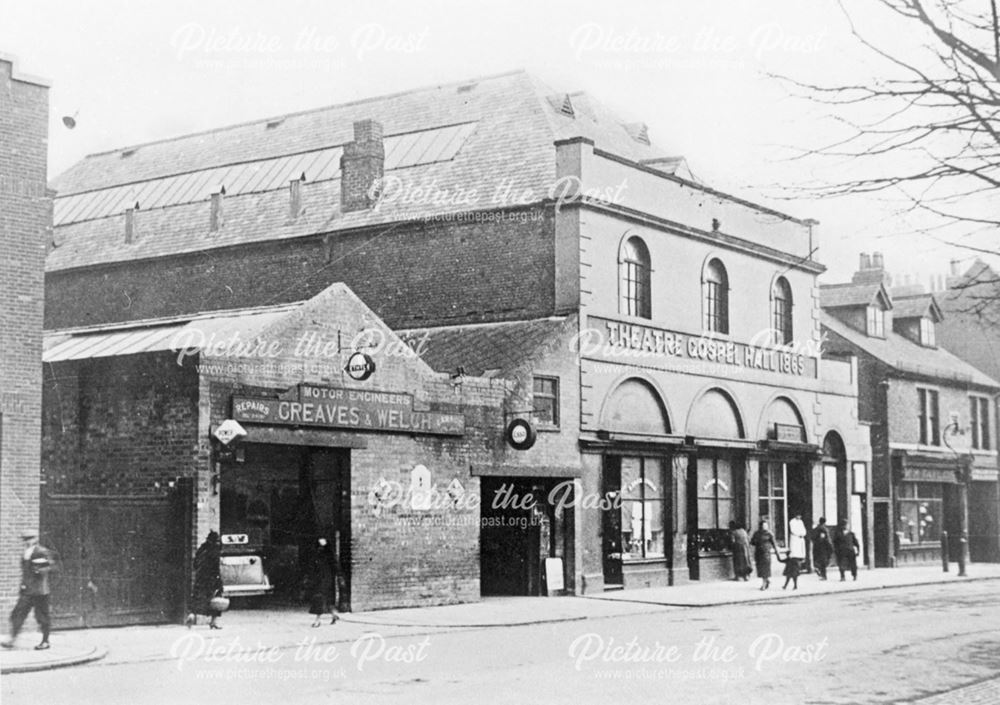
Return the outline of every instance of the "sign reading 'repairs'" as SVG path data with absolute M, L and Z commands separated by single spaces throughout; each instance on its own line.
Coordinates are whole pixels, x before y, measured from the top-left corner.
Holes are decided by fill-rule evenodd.
M 337 428 L 437 435 L 463 435 L 465 428 L 465 417 L 459 414 L 413 411 L 411 395 L 407 394 L 374 391 L 311 387 L 302 389 L 301 400 L 285 400 L 233 396 L 233 418 L 242 423 Z

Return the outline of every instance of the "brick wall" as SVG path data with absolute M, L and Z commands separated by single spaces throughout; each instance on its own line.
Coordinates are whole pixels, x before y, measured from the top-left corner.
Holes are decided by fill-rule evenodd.
M 393 328 L 416 327 L 423 325 L 511 319 L 548 315 L 554 309 L 554 252 L 551 212 L 520 210 L 501 222 L 436 222 L 404 224 L 395 229 L 375 229 L 234 247 L 166 258 L 48 273 L 46 277 L 47 329 L 68 327 L 304 300 L 335 282 L 344 282 Z
M 198 440 L 197 377 L 192 366 L 180 367 L 170 353 L 161 353 L 48 364 L 45 369 L 43 436 L 43 475 L 46 491 L 55 494 L 84 494 L 137 495 L 162 494 L 176 477 L 190 477 L 197 466 Z
M 39 507 L 39 457 L 41 398 L 41 325 L 43 312 L 42 279 L 46 240 L 51 226 L 51 201 L 46 188 L 48 87 L 21 79 L 14 64 L 0 57 L 0 361 L 0 517 L 0 610 L 4 615 L 11 607 L 20 585 L 20 531 L 38 527 Z
M 409 488 L 411 470 L 419 463 L 430 469 L 432 486 L 441 494 L 457 478 L 468 495 L 479 498 L 479 479 L 470 476 L 470 464 L 489 461 L 491 449 L 502 443 L 502 405 L 508 389 L 505 381 L 466 377 L 456 385 L 445 375 L 435 374 L 420 361 L 375 350 L 376 374 L 364 383 L 353 380 L 341 373 L 350 349 L 324 363 L 308 364 L 293 355 L 294 341 L 311 332 L 329 339 L 339 330 L 356 331 L 361 327 L 377 328 L 391 341 L 399 340 L 345 287 L 333 287 L 261 334 L 265 339 L 284 341 L 281 356 L 266 361 L 241 359 L 204 359 L 201 363 L 202 390 L 208 389 L 208 404 L 201 400 L 202 413 L 209 417 L 200 427 L 210 429 L 230 416 L 231 395 L 272 396 L 303 383 L 343 388 L 388 391 L 413 394 L 414 405 L 425 410 L 464 414 L 467 428 L 462 436 L 437 436 L 364 431 L 318 430 L 333 444 L 359 438 L 367 447 L 350 449 L 351 486 L 351 607 L 356 610 L 464 602 L 479 599 L 479 506 L 435 506 L 427 511 L 415 511 L 404 504 L 393 504 L 375 512 L 369 493 L 381 479 Z M 198 536 L 219 525 L 219 497 L 212 495 L 207 482 L 198 482 Z M 199 477 L 213 472 L 208 462 L 199 471 Z

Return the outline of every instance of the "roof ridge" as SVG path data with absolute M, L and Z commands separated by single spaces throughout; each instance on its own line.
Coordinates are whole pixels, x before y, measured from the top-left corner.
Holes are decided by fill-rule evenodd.
M 498 79 L 519 74 L 531 75 L 523 68 L 500 73 L 433 85 L 428 85 L 396 92 L 287 113 L 273 115 L 223 126 L 145 142 L 123 145 L 113 148 L 85 155 L 84 159 L 112 154 L 129 149 L 134 149 L 227 131 L 232 129 L 271 122 L 336 109 L 400 97 L 405 95 Z
M 566 315 L 560 316 L 540 316 L 537 318 L 522 318 L 512 321 L 480 321 L 476 323 L 462 323 L 446 324 L 442 326 L 422 326 L 393 329 L 396 333 L 401 333 L 409 331 L 422 330 L 430 331 L 453 330 L 460 328 L 484 328 L 488 326 L 497 326 L 516 325 L 519 323 L 537 323 L 541 321 L 564 322 L 570 317 Z

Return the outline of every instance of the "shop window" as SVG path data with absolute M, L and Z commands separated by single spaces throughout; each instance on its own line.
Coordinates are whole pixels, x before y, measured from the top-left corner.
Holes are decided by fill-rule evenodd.
M 706 266 L 703 279 L 703 305 L 704 315 L 703 328 L 708 331 L 725 334 L 729 334 L 729 316 L 728 295 L 729 289 L 727 272 L 721 261 L 713 258 Z
M 623 243 L 620 258 L 620 291 L 621 297 L 620 310 L 622 314 L 647 319 L 651 318 L 650 257 L 647 247 L 639 237 L 630 237 Z
M 991 449 L 990 430 L 990 399 L 983 397 L 971 396 L 970 401 L 971 441 L 973 449 L 986 450 Z
M 621 459 L 621 523 L 623 559 L 665 557 L 664 497 L 663 466 L 660 460 L 649 458 L 627 457 Z
M 943 493 L 941 484 L 927 483 L 903 482 L 897 486 L 897 512 L 896 531 L 898 542 L 902 546 L 939 542 L 942 520 Z
M 537 376 L 533 378 L 533 391 L 532 412 L 535 423 L 544 427 L 557 427 L 559 423 L 559 387 L 557 378 Z
M 697 462 L 698 500 L 698 530 L 699 548 L 703 551 L 715 551 L 728 550 L 730 546 L 728 524 L 735 519 L 734 494 L 736 489 L 733 469 L 729 460 L 722 458 L 699 458 Z
M 919 427 L 919 444 L 924 445 L 938 446 L 941 444 L 939 422 L 939 396 L 937 391 L 928 389 L 918 389 L 918 397 L 919 413 L 918 417 Z
M 920 344 L 927 347 L 935 347 L 936 345 L 934 322 L 926 318 L 920 318 Z
M 759 478 L 759 516 L 768 520 L 771 532 L 774 534 L 776 542 L 781 545 L 786 545 L 787 507 L 787 480 L 786 465 L 782 463 L 762 463 Z
M 884 312 L 879 306 L 868 306 L 866 311 L 867 315 L 867 334 L 872 337 L 885 338 L 884 323 Z
M 791 343 L 793 339 L 792 307 L 792 297 L 790 285 L 784 277 L 779 277 L 775 282 L 772 293 L 772 328 L 774 335 L 774 343 L 781 345 L 786 345 Z

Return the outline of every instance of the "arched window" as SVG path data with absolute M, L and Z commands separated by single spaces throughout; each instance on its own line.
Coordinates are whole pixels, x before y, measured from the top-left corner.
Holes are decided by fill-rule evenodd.
M 713 259 L 706 265 L 703 281 L 703 298 L 704 320 L 703 325 L 706 331 L 729 334 L 728 277 L 724 266 L 719 259 Z
M 772 329 L 774 333 L 774 343 L 783 345 L 792 343 L 793 338 L 792 307 L 792 295 L 790 286 L 784 277 L 778 277 L 774 284 L 772 292 Z
M 620 255 L 620 310 L 622 314 L 649 319 L 651 315 L 650 260 L 648 249 L 639 237 L 630 237 L 623 243 Z

